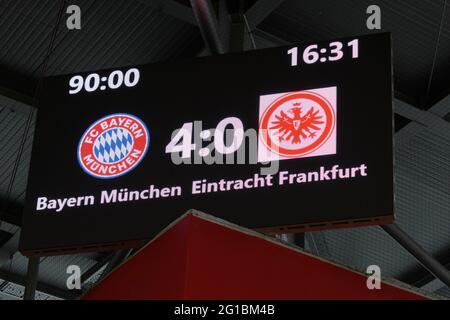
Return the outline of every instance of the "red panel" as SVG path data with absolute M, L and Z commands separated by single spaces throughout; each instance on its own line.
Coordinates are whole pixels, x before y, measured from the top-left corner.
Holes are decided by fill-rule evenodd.
M 411 292 L 383 283 L 380 290 L 368 290 L 366 286 L 367 277 L 344 268 L 266 240 L 250 235 L 201 219 L 195 219 L 191 222 L 188 268 L 188 272 L 186 298 L 191 299 L 423 299 L 423 297 Z
M 184 291 L 185 281 L 187 242 L 189 227 L 189 219 L 185 218 L 160 237 L 157 238 L 125 263 L 120 266 L 107 277 L 84 296 L 82 299 L 182 299 Z
M 284 246 L 264 239 L 254 233 L 248 234 L 243 230 L 229 227 L 210 220 L 209 216 L 199 217 L 188 214 L 174 226 L 161 235 L 115 271 L 86 295 L 83 299 L 269 299 L 427 299 L 420 295 L 383 283 L 381 290 L 367 290 L 365 276 Z

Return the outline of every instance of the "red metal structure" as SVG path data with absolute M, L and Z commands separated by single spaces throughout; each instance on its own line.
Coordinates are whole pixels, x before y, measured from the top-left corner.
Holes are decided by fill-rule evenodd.
M 191 212 L 178 219 L 127 261 L 118 267 L 107 277 L 82 298 L 87 300 L 98 299 L 429 299 L 424 296 L 409 289 L 383 282 L 380 290 L 369 290 L 366 285 L 367 276 L 339 265 L 311 255 L 299 249 L 253 231 L 239 227 L 205 214 Z

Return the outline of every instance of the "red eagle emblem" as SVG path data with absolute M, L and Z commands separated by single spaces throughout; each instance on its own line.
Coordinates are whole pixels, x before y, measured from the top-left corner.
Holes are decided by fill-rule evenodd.
M 259 143 L 258 156 L 259 161 L 267 161 L 278 160 L 280 155 L 283 159 L 305 157 L 310 154 L 318 155 L 335 153 L 336 132 L 335 128 L 336 120 L 335 107 L 336 87 L 313 89 L 309 91 L 303 91 L 266 95 L 260 97 Z M 333 100 L 332 105 L 327 98 Z
M 296 103 L 293 103 L 293 107 L 287 110 L 292 116 L 281 110 L 279 114 L 274 116 L 276 120 L 272 120 L 270 129 L 278 129 L 277 133 L 279 141 L 288 141 L 293 144 L 298 144 L 307 139 L 312 139 L 316 137 L 317 131 L 321 129 L 318 125 L 323 124 L 322 117 L 319 113 L 319 110 L 314 110 L 314 107 L 310 107 L 306 113 L 302 114 L 302 109 L 299 102 Z

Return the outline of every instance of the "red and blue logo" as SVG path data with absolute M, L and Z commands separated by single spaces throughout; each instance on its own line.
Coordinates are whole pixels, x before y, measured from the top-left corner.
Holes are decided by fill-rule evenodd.
M 98 120 L 89 127 L 83 134 L 78 146 L 78 160 L 81 167 L 86 173 L 94 177 L 102 179 L 109 179 L 124 175 L 134 169 L 144 157 L 149 146 L 150 136 L 147 128 L 143 121 L 134 115 L 122 113 L 116 113 L 104 117 Z

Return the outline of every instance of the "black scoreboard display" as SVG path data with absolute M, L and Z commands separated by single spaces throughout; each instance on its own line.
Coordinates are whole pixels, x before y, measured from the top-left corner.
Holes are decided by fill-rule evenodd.
M 93 250 L 117 244 L 149 239 L 189 209 L 196 209 L 243 226 L 269 232 L 288 232 L 325 228 L 388 223 L 394 219 L 392 78 L 390 34 L 377 34 L 328 41 L 185 60 L 51 77 L 46 79 L 38 111 L 20 250 L 27 255 L 53 253 L 59 250 Z

